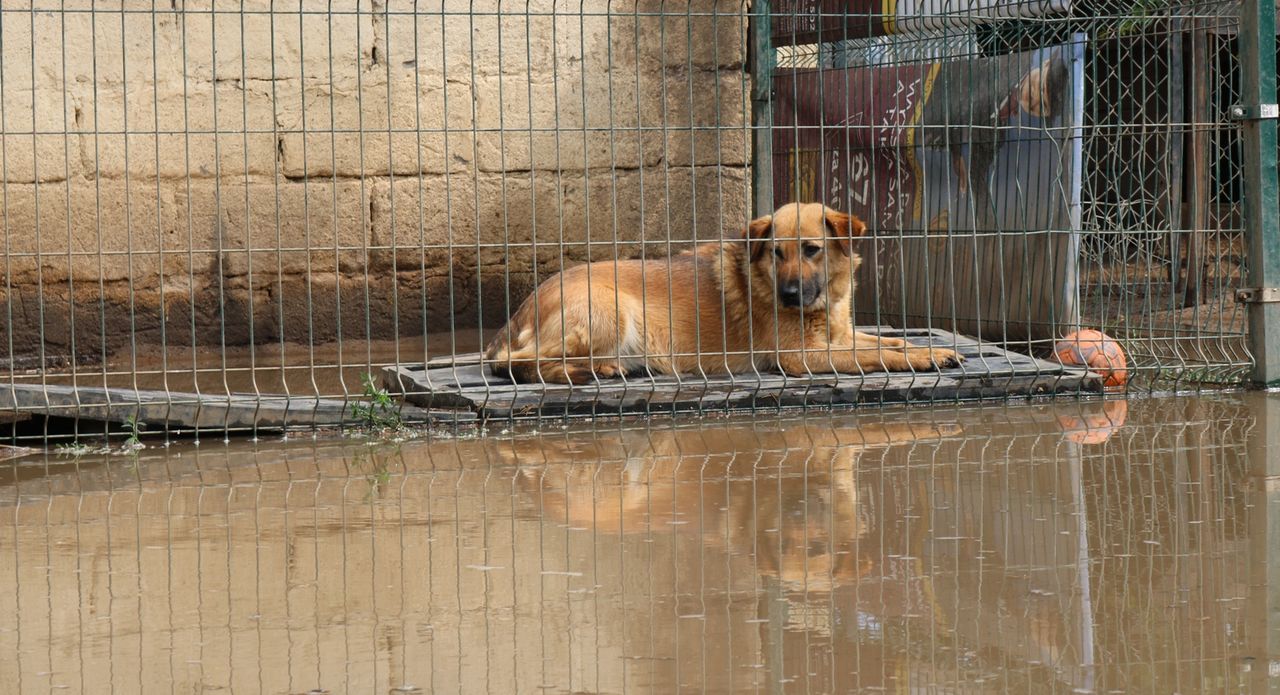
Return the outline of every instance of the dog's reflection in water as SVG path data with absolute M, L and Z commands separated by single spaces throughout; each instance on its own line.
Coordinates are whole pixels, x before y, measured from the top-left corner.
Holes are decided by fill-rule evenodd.
M 869 573 L 878 550 L 859 546 L 873 525 L 871 502 L 860 498 L 856 481 L 858 461 L 867 450 L 931 440 L 960 433 L 955 425 L 898 423 L 843 427 L 797 423 L 783 428 L 764 429 L 749 425 L 701 429 L 657 429 L 569 435 L 562 439 L 517 440 L 502 447 L 503 458 L 520 466 L 518 478 L 526 507 L 544 520 L 604 534 L 697 533 L 703 545 L 723 547 L 732 554 L 751 557 L 759 574 L 779 579 L 786 588 L 799 591 L 825 591 Z
M 851 684 L 870 687 L 877 660 L 901 662 L 915 630 L 963 641 L 977 660 L 965 668 L 1034 667 L 1074 685 L 1085 675 L 1078 651 L 1077 592 L 1062 589 L 1075 583 L 1075 537 L 1044 506 L 1064 497 L 1063 466 L 1018 466 L 998 474 L 1005 486 L 993 489 L 981 467 L 942 465 L 961 456 L 960 428 L 954 425 L 895 423 L 840 427 L 811 420 L 782 428 L 735 426 L 706 429 L 651 429 L 506 442 L 502 456 L 519 467 L 516 482 L 524 516 L 569 531 L 568 568 L 608 586 L 608 566 L 644 573 L 682 615 L 708 612 L 708 603 L 726 599 L 741 609 L 737 618 L 783 627 L 764 638 L 784 649 L 787 677 L 792 665 L 809 662 L 807 635 L 829 641 L 832 659 L 869 665 Z M 592 532 L 590 541 L 573 535 L 573 530 Z M 839 682 L 855 677 L 842 670 Z

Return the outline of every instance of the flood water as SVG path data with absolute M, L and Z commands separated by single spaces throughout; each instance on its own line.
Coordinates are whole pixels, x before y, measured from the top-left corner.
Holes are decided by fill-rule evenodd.
M 98 693 L 603 693 L 754 692 L 1175 693 L 1264 692 L 1280 678 L 1280 483 L 1280 409 L 1280 396 L 1244 393 L 1097 403 L 876 410 L 799 417 L 662 421 L 379 444 L 295 437 L 289 441 L 179 443 L 115 457 L 35 456 L 0 465 L 0 691 Z

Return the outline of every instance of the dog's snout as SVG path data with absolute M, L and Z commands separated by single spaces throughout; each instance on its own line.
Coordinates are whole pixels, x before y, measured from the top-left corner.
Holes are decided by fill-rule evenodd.
M 778 284 L 778 297 L 781 305 L 794 308 L 809 306 L 818 298 L 821 288 L 820 283 L 812 281 L 793 280 Z
M 793 281 L 780 284 L 778 291 L 779 298 L 785 306 L 794 307 L 798 307 L 803 305 L 803 289 L 802 284 L 798 281 Z

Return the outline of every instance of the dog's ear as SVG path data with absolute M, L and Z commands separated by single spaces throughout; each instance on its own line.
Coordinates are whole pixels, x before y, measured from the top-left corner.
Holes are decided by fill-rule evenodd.
M 1052 105 L 1044 88 L 1042 77 L 1044 73 L 1041 68 L 1035 68 L 1024 77 L 1019 86 L 1019 105 L 1021 110 L 1037 118 L 1048 118 L 1052 112 Z
M 1021 109 L 1035 117 L 1043 119 L 1050 119 L 1054 117 L 1059 106 L 1051 90 L 1054 76 L 1051 72 L 1055 66 L 1053 58 L 1048 58 L 1038 67 L 1030 71 L 1021 81 L 1019 100 Z
M 752 221 L 748 226 L 744 236 L 748 244 L 749 257 L 753 262 L 758 260 L 765 246 L 764 241 L 773 236 L 772 215 L 766 215 Z
M 866 225 L 854 215 L 827 208 L 825 212 L 825 222 L 832 236 L 846 256 L 852 255 L 852 242 L 854 238 L 864 236 L 866 232 Z

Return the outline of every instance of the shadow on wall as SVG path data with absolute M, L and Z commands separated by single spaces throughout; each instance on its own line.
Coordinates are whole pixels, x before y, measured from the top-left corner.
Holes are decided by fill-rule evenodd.
M 202 236 L 211 239 L 196 250 L 155 248 L 137 237 L 124 240 L 133 250 L 116 257 L 78 258 L 68 265 L 65 253 L 42 255 L 27 269 L 10 263 L 10 293 L 0 301 L 0 345 L 12 345 L 13 355 L 59 354 L 98 355 L 132 344 L 173 346 L 386 339 L 481 326 L 498 327 L 540 281 L 573 264 L 617 258 L 664 257 L 699 241 L 734 233 L 747 216 L 745 169 L 715 169 L 653 170 L 591 174 L 514 174 L 478 196 L 445 196 L 445 190 L 414 180 L 390 187 L 370 186 L 368 207 L 359 207 L 359 185 L 298 184 L 300 196 L 282 195 L 266 220 L 224 202 L 219 214 L 193 219 L 192 226 L 205 225 L 199 234 L 177 233 L 179 240 Z M 420 210 L 417 201 L 438 194 L 449 203 L 440 210 Z M 224 188 L 223 201 L 239 199 Z

